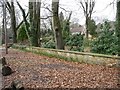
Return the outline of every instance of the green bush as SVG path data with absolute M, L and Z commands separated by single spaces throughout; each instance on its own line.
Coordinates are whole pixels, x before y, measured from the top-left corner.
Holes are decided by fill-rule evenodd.
M 18 33 L 17 38 L 18 41 L 23 41 L 27 39 L 28 39 L 25 28 L 25 26 L 26 25 L 22 24 L 17 33 Z
M 55 40 L 54 42 L 53 36 L 45 36 L 47 37 L 42 37 L 41 47 L 46 48 L 56 49 L 55 48 Z
M 46 48 L 50 48 L 55 49 L 55 42 L 52 40 L 50 40 L 47 42 L 42 43 L 42 47 Z
M 70 37 L 66 39 L 66 45 L 70 47 L 70 50 L 77 51 L 83 51 L 83 35 L 79 34 L 73 34 L 75 35 L 70 35 Z
M 103 25 L 102 31 L 100 32 L 98 37 L 92 41 L 91 46 L 91 52 L 96 53 L 105 54 L 116 55 L 117 53 L 117 40 L 118 40 L 115 34 L 115 30 L 110 30 L 110 28 L 111 28 L 109 23 L 105 21 Z

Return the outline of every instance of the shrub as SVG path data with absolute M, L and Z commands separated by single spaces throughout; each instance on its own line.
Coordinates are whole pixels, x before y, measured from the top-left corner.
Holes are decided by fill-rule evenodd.
M 45 36 L 47 37 L 42 37 L 41 47 L 46 48 L 56 49 L 55 48 L 55 42 L 53 36 Z
M 79 34 L 73 34 L 75 35 L 71 35 L 69 36 L 71 37 L 67 38 L 66 43 L 66 45 L 70 47 L 70 50 L 77 51 L 83 51 L 83 35 Z
M 100 32 L 98 37 L 92 41 L 91 45 L 92 49 L 91 47 L 91 52 L 97 53 L 104 54 L 116 55 L 117 53 L 117 38 L 115 34 L 115 30 L 111 30 L 110 28 L 111 28 L 109 23 L 105 21 L 102 28 L 102 31 Z
M 28 39 L 25 28 L 25 25 L 23 23 L 18 31 L 18 38 L 17 36 L 18 41 L 23 41 L 27 39 Z

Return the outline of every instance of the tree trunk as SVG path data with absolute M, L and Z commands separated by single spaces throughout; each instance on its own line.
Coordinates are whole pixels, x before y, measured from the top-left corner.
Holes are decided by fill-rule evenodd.
M 36 19 L 37 21 L 36 16 L 37 18 L 36 14 L 36 10 L 37 12 L 36 7 L 36 2 L 29 2 L 32 3 L 28 5 L 32 5 L 28 7 L 30 7 L 29 11 L 30 9 L 29 13 L 30 11 L 30 28 L 31 34 L 30 39 L 32 47 L 33 46 L 38 46 L 38 41 L 37 28 L 37 23 Z
M 37 0 L 33 2 L 30 2 L 29 0 L 29 22 L 30 22 L 29 24 L 26 18 L 25 11 L 24 10 L 19 3 L 18 1 L 17 3 L 22 12 L 25 24 L 26 28 L 27 35 L 31 46 L 39 46 L 39 40 L 40 26 L 40 0 L 39 1 Z
M 5 37 L 4 24 L 4 17 L 2 21 L 3 22 L 2 27 L 2 35 L 1 33 L 2 37 L 2 44 L 5 44 Z
M 13 33 L 13 43 L 17 43 L 16 16 L 15 16 L 15 7 L 14 7 L 14 1 L 13 0 L 10 1 L 10 3 L 8 1 L 6 2 L 7 8 L 10 14 L 10 19 L 11 19 L 11 29 Z M 12 3 L 10 4 L 10 3 Z
M 55 36 L 56 46 L 57 49 L 64 49 L 63 39 L 62 36 L 62 32 L 60 22 L 58 13 L 59 13 L 58 9 L 59 11 L 59 0 L 54 1 L 56 0 L 52 0 L 52 4 L 53 18 L 53 27 Z
M 86 37 L 88 40 L 89 36 L 88 38 L 89 32 L 89 27 L 88 29 L 89 19 L 91 20 L 92 13 L 95 5 L 95 0 L 83 0 L 85 2 L 81 2 L 83 1 L 81 0 L 80 3 L 81 7 L 82 7 L 86 20 L 85 22 L 86 26 Z
M 22 13 L 23 19 L 25 23 L 25 29 L 26 27 L 25 31 L 26 29 L 26 33 L 28 37 L 29 42 L 30 42 L 30 38 L 31 34 L 29 26 L 30 26 L 26 18 L 25 11 L 24 10 L 19 3 L 18 1 L 17 3 Z
M 11 20 L 11 28 L 13 32 L 13 43 L 17 43 L 17 38 L 16 25 L 16 21 L 15 12 L 14 3 L 15 2 L 11 1 L 11 10 L 10 14 Z
M 41 6 L 40 0 L 35 1 L 37 2 L 29 2 L 29 6 L 30 18 L 30 27 L 31 35 L 30 40 L 31 38 L 30 42 L 31 40 L 31 45 L 34 46 L 39 46 L 40 44 L 40 4 Z
M 40 10 L 41 4 L 40 0 L 38 0 L 37 3 L 37 13 L 36 11 L 37 17 L 37 26 L 38 34 L 37 32 L 38 36 L 38 43 L 40 47 L 41 45 L 41 40 L 40 42 L 41 35 L 40 31 L 41 33 L 40 28 Z
M 117 8 L 116 21 L 116 34 L 118 38 L 118 56 L 120 56 L 120 25 L 119 27 L 120 23 L 120 1 L 118 0 L 117 1 Z
M 86 18 L 86 25 L 85 23 L 86 27 L 86 39 L 90 38 L 89 37 L 89 28 L 88 30 L 89 19 L 87 15 Z

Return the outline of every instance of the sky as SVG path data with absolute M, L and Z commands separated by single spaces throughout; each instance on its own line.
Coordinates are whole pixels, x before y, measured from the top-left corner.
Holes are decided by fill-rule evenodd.
M 92 18 L 93 18 L 98 22 L 102 22 L 103 19 L 115 20 L 116 12 L 116 6 L 115 8 L 116 5 L 115 4 L 109 5 L 113 0 L 96 0 L 96 2 L 93 15 L 92 14 Z M 62 3 L 66 5 L 67 7 L 68 5 L 68 9 L 72 10 L 73 12 L 72 18 L 74 19 L 75 18 L 79 18 L 79 22 L 82 24 L 86 23 L 85 22 L 85 20 L 83 12 L 80 8 L 80 7 L 77 1 L 75 0 L 60 0 L 61 2 Z M 72 7 L 69 7 L 70 6 Z
M 116 4 L 114 4 L 108 5 L 112 2 L 114 1 L 112 0 L 96 0 L 96 2 L 93 15 L 92 16 L 93 19 L 97 22 L 101 22 L 105 19 L 111 20 L 111 21 L 115 20 L 116 12 Z M 60 0 L 60 5 L 61 7 L 66 9 L 66 10 L 74 12 L 72 14 L 71 21 L 78 22 L 83 25 L 85 22 L 85 20 L 83 12 L 80 8 L 78 1 L 80 0 Z M 22 6 L 27 5 L 28 0 L 20 0 L 20 3 L 24 5 Z M 51 0 L 43 0 L 47 2 L 46 3 L 50 4 L 51 2 Z M 61 9 L 59 10 L 64 12 L 64 15 L 68 15 L 68 13 L 65 13 L 64 10 Z M 42 11 L 42 15 L 44 15 L 44 11 Z
M 112 2 L 114 1 L 112 0 L 96 0 L 96 2 L 93 15 L 92 14 L 92 18 L 98 23 L 101 22 L 105 19 L 111 20 L 111 21 L 115 20 L 116 12 L 116 4 L 108 5 Z M 72 11 L 71 21 L 74 22 L 72 21 L 76 22 L 79 22 L 79 24 L 84 25 L 85 23 L 85 18 L 83 12 L 80 7 L 78 1 L 80 0 L 60 0 L 60 7 L 64 8 L 65 10 L 70 11 Z M 27 7 L 28 5 L 28 1 L 30 0 L 18 0 L 23 7 L 24 8 L 29 8 Z M 41 0 L 50 5 L 51 5 L 51 1 L 53 0 Z M 44 16 L 48 14 L 46 11 L 42 10 L 41 15 Z M 68 16 L 68 12 L 66 14 L 65 11 L 62 9 L 58 10 L 63 12 L 65 16 Z

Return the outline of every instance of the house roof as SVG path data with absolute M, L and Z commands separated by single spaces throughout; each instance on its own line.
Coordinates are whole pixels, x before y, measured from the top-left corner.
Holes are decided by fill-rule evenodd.
M 71 27 L 70 30 L 71 33 L 79 33 L 84 34 L 85 32 L 85 28 L 82 26 L 77 26 L 75 27 Z

